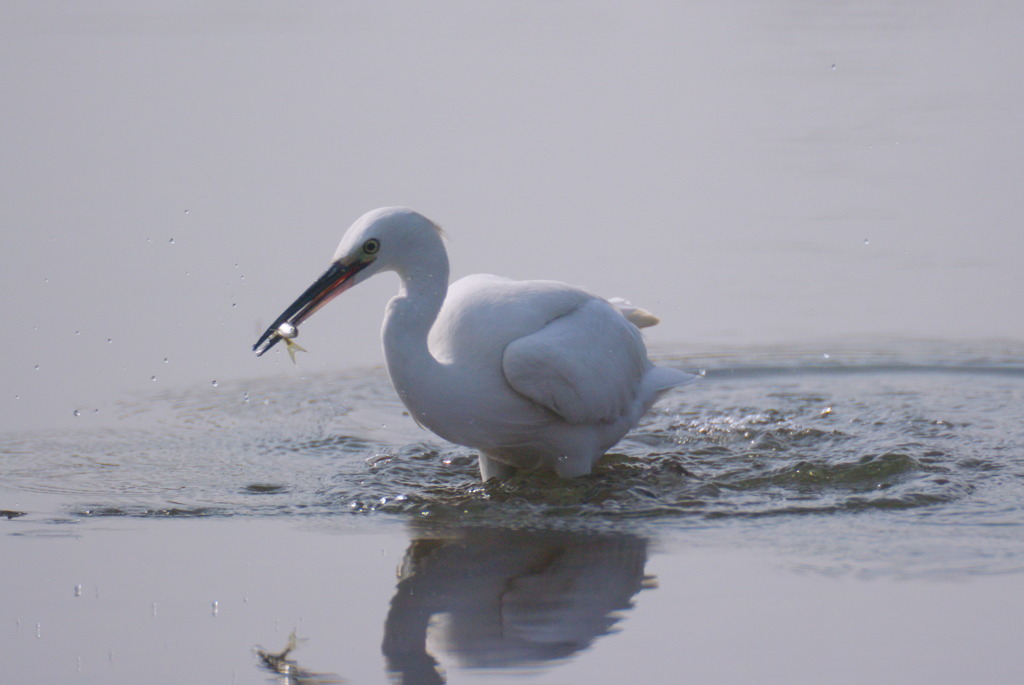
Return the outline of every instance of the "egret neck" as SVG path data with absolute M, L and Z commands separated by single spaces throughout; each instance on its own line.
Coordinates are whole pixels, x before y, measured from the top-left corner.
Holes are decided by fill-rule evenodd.
M 449 395 L 451 379 L 444 365 L 435 358 L 429 349 L 428 338 L 446 296 L 449 276 L 449 263 L 439 236 L 436 250 L 429 250 L 432 254 L 420 254 L 415 261 L 396 264 L 394 269 L 401 279 L 401 290 L 387 305 L 382 330 L 382 341 L 387 367 L 392 383 L 406 407 L 421 424 L 430 425 L 429 407 L 437 402 L 438 395 Z

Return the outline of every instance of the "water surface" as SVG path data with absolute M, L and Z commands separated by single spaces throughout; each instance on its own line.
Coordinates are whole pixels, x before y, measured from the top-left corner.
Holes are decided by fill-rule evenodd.
M 269 381 L 227 382 L 126 400 L 103 430 L 8 433 L 0 439 L 0 498 L 8 587 L 19 591 L 2 613 L 5 641 L 18 646 L 15 673 L 86 682 L 126 682 L 156 668 L 171 682 L 206 682 L 187 663 L 234 683 L 301 675 L 297 682 L 471 682 L 549 672 L 570 682 L 595 682 L 639 656 L 658 672 L 698 673 L 709 679 L 755 677 L 739 664 L 725 666 L 706 642 L 718 633 L 731 649 L 760 655 L 767 680 L 854 682 L 872 671 L 866 666 L 835 675 L 830 666 L 849 649 L 868 649 L 891 669 L 950 683 L 984 659 L 997 683 L 1022 667 L 1003 642 L 1021 633 L 1019 600 L 1024 568 L 1024 432 L 1018 419 L 1024 388 L 1024 355 L 1013 345 L 966 348 L 904 344 L 851 349 L 747 350 L 707 355 L 661 351 L 665 362 L 705 373 L 699 384 L 672 393 L 588 476 L 569 482 L 536 473 L 480 484 L 473 451 L 445 443 L 418 428 L 404 412 L 380 368 Z M 815 645 L 820 658 L 782 658 L 798 644 Z M 655 647 L 681 630 L 694 650 Z
M 546 474 L 525 474 L 504 482 L 480 483 L 474 451 L 444 442 L 416 425 L 400 405 L 383 369 L 202 386 L 176 393 L 158 393 L 123 402 L 119 421 L 98 430 L 9 434 L 2 441 L 4 489 L 53 502 L 34 514 L 75 518 L 118 516 L 144 517 L 343 516 L 381 520 L 413 518 L 421 523 L 610 529 L 625 525 L 644 532 L 701 531 L 700 535 L 779 537 L 789 546 L 828 550 L 847 561 L 908 572 L 957 569 L 993 572 L 1022 566 L 1012 541 L 1024 520 L 1017 506 L 1024 469 L 1024 437 L 1018 415 L 1024 399 L 1024 358 L 1015 346 L 964 348 L 904 344 L 899 348 L 819 351 L 773 350 L 667 356 L 664 362 L 703 373 L 701 383 L 669 394 L 588 476 L 567 483 Z M 810 521 L 829 530 L 828 536 L 792 536 Z M 923 529 L 922 548 L 907 543 L 904 528 Z M 866 548 L 863 531 L 874 528 L 877 534 Z

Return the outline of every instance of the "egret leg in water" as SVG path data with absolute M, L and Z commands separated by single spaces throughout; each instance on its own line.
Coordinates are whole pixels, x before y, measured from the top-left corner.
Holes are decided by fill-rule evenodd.
M 448 286 L 449 264 L 440 228 L 420 214 L 404 207 L 374 209 L 360 218 L 346 231 L 328 269 L 268 328 L 252 348 L 260 356 L 282 339 L 290 343 L 299 325 L 337 295 L 380 272 L 395 271 L 401 280 L 400 292 L 386 306 L 382 335 L 389 376 L 404 405 L 419 423 L 446 440 L 478 450 L 483 480 L 521 469 L 553 470 L 565 478 L 588 474 L 597 460 L 632 428 L 663 392 L 696 380 L 696 375 L 652 364 L 638 328 L 656 323 L 656 317 L 621 300 L 606 300 L 581 289 L 555 281 L 516 281 L 492 275 L 470 275 Z

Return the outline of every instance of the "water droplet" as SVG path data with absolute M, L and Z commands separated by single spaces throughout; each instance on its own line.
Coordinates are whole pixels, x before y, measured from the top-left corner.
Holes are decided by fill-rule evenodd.
M 74 597 L 80 597 L 82 594 L 82 585 L 77 583 L 74 587 Z
M 79 417 L 81 413 L 80 410 L 76 409 L 73 412 L 73 416 L 78 417 Z
M 211 616 L 216 617 L 219 613 L 219 602 L 216 600 L 214 600 L 211 605 Z
M 870 243 L 869 239 L 867 238 L 865 238 L 863 242 L 864 242 L 864 245 L 869 245 Z
M 830 359 L 830 354 L 826 353 L 822 353 L 824 354 L 822 355 L 824 359 Z
M 151 617 L 156 619 L 157 615 L 157 605 L 155 602 L 151 604 Z
M 79 330 L 75 330 L 75 332 L 74 332 L 76 336 L 78 336 L 80 335 L 80 331 Z
M 175 244 L 175 240 L 173 237 L 168 240 L 169 244 Z
M 166 357 L 163 358 L 163 363 L 167 364 L 168 362 L 169 364 L 169 359 Z
M 217 387 L 218 386 L 218 382 L 217 380 L 213 380 L 212 379 L 211 384 L 213 387 Z
M 185 215 L 188 215 L 189 214 L 189 210 L 187 209 L 185 209 L 184 212 Z
M 834 62 L 831 66 L 831 70 L 834 71 L 836 71 L 837 67 L 835 63 Z
M 15 400 L 20 400 L 20 395 L 16 394 L 14 397 Z
M 41 626 L 40 622 L 35 624 L 36 633 L 36 637 L 37 639 L 41 639 Z
M 40 366 L 41 365 L 38 364 L 34 365 L 34 370 L 38 371 L 39 369 L 40 371 Z
M 112 338 L 107 338 L 106 342 L 109 344 L 113 343 L 112 342 Z
M 156 375 L 152 375 L 150 379 L 150 380 L 154 382 L 157 380 L 157 376 Z

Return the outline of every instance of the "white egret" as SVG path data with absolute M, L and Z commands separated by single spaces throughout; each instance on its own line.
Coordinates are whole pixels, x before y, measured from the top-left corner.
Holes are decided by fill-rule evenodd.
M 344 235 L 329 268 L 262 335 L 252 349 L 260 356 L 280 340 L 292 341 L 298 325 L 336 296 L 379 272 L 395 271 L 401 279 L 400 293 L 387 304 L 382 332 L 386 363 L 393 386 L 414 419 L 444 439 L 479 450 L 481 476 L 484 480 L 520 469 L 553 470 L 565 478 L 588 474 L 596 461 L 631 429 L 664 391 L 696 380 L 693 374 L 651 364 L 638 327 L 658 322 L 654 317 L 623 302 L 615 304 L 576 287 L 553 281 L 516 281 L 492 275 L 472 275 L 448 285 L 449 264 L 440 229 L 426 217 L 405 207 L 375 209 L 359 218 Z

